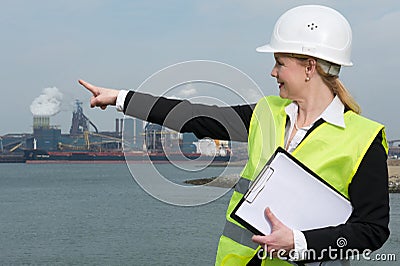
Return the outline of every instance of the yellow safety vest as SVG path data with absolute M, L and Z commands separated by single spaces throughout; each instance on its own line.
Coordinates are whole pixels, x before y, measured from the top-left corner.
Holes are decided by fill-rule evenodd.
M 220 239 L 215 265 L 246 265 L 259 250 L 259 246 L 250 240 L 253 234 L 231 218 L 230 214 L 238 203 L 249 186 L 250 182 L 256 177 L 278 146 L 284 147 L 284 139 L 287 115 L 284 108 L 292 101 L 283 99 L 277 96 L 269 96 L 260 100 L 254 110 L 250 124 L 248 142 L 249 159 L 241 174 L 241 178 L 236 185 L 226 213 L 226 222 L 223 234 Z M 383 139 L 382 143 L 387 152 L 388 148 L 383 125 L 365 118 L 351 111 L 347 111 L 344 115 L 346 128 L 342 128 L 325 122 L 313 130 L 299 145 L 292 153 L 295 157 L 335 188 L 348 199 L 348 188 L 365 154 L 377 135 L 381 130 Z M 262 265 L 291 265 L 287 262 L 277 259 L 265 259 Z

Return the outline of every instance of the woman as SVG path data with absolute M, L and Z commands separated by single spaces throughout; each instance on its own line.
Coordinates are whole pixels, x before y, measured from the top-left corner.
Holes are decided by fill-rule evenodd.
M 384 127 L 359 115 L 360 109 L 338 78 L 341 66 L 352 66 L 350 58 L 352 35 L 350 26 L 345 18 L 335 10 L 327 7 L 310 5 L 293 8 L 282 15 L 276 23 L 270 43 L 257 49 L 257 51 L 274 53 L 276 63 L 270 75 L 278 81 L 280 97 L 270 96 L 263 98 L 255 105 L 220 107 L 193 104 L 187 101 L 167 99 L 136 92 L 120 91 L 97 87 L 80 80 L 81 84 L 92 92 L 91 107 L 98 106 L 104 109 L 109 105 L 115 105 L 127 114 L 152 122 L 162 124 L 182 132 L 194 132 L 199 138 L 206 137 L 244 141 L 249 141 L 249 159 L 235 188 L 226 215 L 227 221 L 217 251 L 216 265 L 287 265 L 291 263 L 301 265 L 348 265 L 348 255 L 380 248 L 389 236 L 388 224 L 389 220 L 387 157 L 387 148 Z M 349 199 L 354 209 L 347 222 L 338 226 L 302 231 L 287 227 L 276 218 L 270 209 L 266 208 L 266 216 L 272 224 L 272 233 L 267 236 L 254 236 L 230 218 L 230 214 L 248 187 L 249 183 L 257 174 L 278 146 L 283 147 Z M 232 116 L 239 116 L 244 127 L 230 124 Z M 259 256 L 261 247 L 267 248 L 268 258 L 264 259 Z M 174 121 L 166 122 L 167 114 L 174 109 Z

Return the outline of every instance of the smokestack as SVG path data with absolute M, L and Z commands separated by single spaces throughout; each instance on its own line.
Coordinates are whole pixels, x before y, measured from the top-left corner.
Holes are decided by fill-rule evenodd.
M 50 127 L 50 118 L 49 116 L 41 115 L 34 115 L 33 118 L 33 128 L 36 129 L 42 128 L 47 129 L 51 128 Z

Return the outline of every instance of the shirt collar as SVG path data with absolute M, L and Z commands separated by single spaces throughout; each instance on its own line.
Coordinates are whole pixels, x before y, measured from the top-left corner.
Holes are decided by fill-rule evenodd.
M 313 123 L 319 119 L 321 118 L 325 121 L 333 125 L 345 128 L 344 115 L 344 111 L 345 109 L 343 104 L 339 98 L 338 96 L 335 96 L 331 103 L 328 106 L 323 112 Z M 286 113 L 289 117 L 291 121 L 293 121 L 298 118 L 297 117 L 298 110 L 298 106 L 296 102 L 293 102 L 284 108 Z

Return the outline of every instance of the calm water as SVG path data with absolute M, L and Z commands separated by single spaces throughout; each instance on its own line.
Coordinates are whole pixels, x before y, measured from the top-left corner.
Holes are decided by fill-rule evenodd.
M 178 207 L 163 203 L 146 194 L 132 178 L 126 164 L 110 165 L 70 165 L 66 164 L 48 165 L 0 164 L 0 265 L 28 265 L 33 264 L 42 265 L 213 265 L 218 239 L 224 224 L 224 214 L 230 197 L 230 193 L 211 203 L 197 207 Z M 391 199 L 391 236 L 389 240 L 379 252 L 394 253 L 400 261 L 400 194 L 392 194 Z M 169 173 L 170 179 L 177 183 L 182 183 L 184 179 L 215 176 L 222 170 L 217 167 L 191 174 L 178 172 L 175 168 L 168 165 L 158 165 L 164 173 Z M 359 265 L 378 265 L 376 263 L 362 261 L 354 264 Z M 398 265 L 394 262 L 382 262 L 379 265 Z M 139 164 L 134 167 L 144 167 Z

